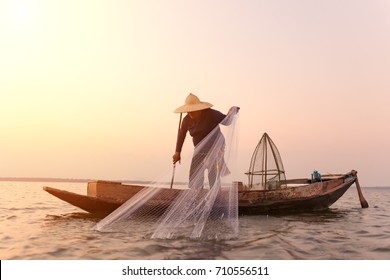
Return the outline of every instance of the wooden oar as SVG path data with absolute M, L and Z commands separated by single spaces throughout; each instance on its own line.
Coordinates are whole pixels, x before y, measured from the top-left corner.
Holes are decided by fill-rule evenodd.
M 356 176 L 355 184 L 357 189 L 359 198 L 361 205 L 362 208 L 367 208 L 369 207 L 368 203 L 364 197 L 361 190 L 357 175 L 357 171 L 354 170 L 352 174 L 355 176 Z
M 176 163 L 173 166 L 173 171 L 171 181 L 170 188 L 172 189 L 173 184 L 174 180 L 175 171 Z M 177 139 L 179 136 L 180 130 L 182 118 L 182 113 L 180 113 L 179 123 L 178 130 Z
M 173 165 L 173 170 L 172 175 L 170 187 L 172 189 L 173 184 L 174 180 L 175 170 L 176 164 Z

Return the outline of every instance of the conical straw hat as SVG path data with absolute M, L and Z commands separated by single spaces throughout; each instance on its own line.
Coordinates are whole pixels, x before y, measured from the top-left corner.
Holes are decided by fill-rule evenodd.
M 191 93 L 190 93 L 185 100 L 185 105 L 183 105 L 177 108 L 174 112 L 177 113 L 181 113 L 197 111 L 202 110 L 209 108 L 213 106 L 211 103 L 205 102 L 200 101 L 198 97 L 195 95 Z

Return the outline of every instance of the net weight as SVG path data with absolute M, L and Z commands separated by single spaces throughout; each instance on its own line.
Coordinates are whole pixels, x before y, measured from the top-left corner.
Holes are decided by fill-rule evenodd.
M 269 275 L 268 272 L 268 268 L 266 267 L 216 267 L 217 271 L 216 275 L 254 275 L 265 276 Z

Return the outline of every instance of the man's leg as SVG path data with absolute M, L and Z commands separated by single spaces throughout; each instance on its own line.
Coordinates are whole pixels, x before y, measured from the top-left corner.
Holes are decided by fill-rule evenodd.
M 189 188 L 195 187 L 196 188 L 203 188 L 204 180 L 204 173 L 205 169 L 204 162 L 204 157 L 206 157 L 202 154 L 198 154 L 194 156 L 193 157 L 191 163 L 190 169 L 189 182 Z

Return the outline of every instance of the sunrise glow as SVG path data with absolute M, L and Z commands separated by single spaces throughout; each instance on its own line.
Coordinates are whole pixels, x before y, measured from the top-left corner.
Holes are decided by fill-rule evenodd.
M 182 104 L 188 93 L 192 92 L 225 114 L 232 105 L 240 106 L 239 164 L 244 174 L 249 165 L 250 157 L 262 134 L 267 131 L 279 148 L 289 177 L 308 176 L 315 169 L 324 172 L 346 172 L 352 169 L 358 169 L 362 184 L 381 186 L 389 182 L 385 177 L 390 156 L 390 136 L 385 124 L 389 121 L 390 87 L 388 76 L 390 68 L 390 5 L 385 1 L 300 1 L 300 5 L 289 1 L 167 1 L 0 1 L 0 126 L 2 134 L 0 140 L 0 176 L 123 179 L 153 179 L 172 167 L 171 159 L 175 144 L 179 116 L 172 111 Z M 186 150 L 188 154 L 182 161 L 183 177 L 189 171 L 185 169 L 193 150 L 188 136 Z

